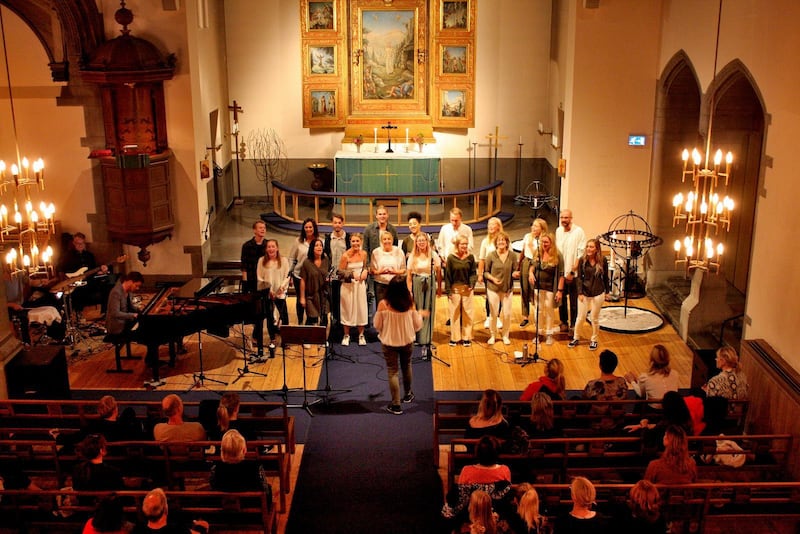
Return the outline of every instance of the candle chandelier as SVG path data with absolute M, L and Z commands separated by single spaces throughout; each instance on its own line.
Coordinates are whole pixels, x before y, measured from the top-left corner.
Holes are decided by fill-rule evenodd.
M 729 152 L 723 156 L 722 150 L 717 148 L 711 160 L 711 140 L 715 98 L 712 92 L 709 109 L 709 119 L 704 157 L 696 147 L 690 152 L 685 148 L 682 153 L 683 167 L 681 180 L 684 184 L 688 183 L 692 188 L 686 193 L 678 193 L 673 198 L 673 227 L 684 222 L 686 235 L 683 240 L 676 240 L 674 244 L 676 267 L 683 266 L 687 274 L 693 270 L 698 269 L 719 274 L 724 250 L 723 240 L 724 234 L 720 235 L 721 230 L 729 232 L 734 202 L 726 193 L 731 177 L 733 154 Z M 722 0 L 719 4 L 713 74 L 716 76 L 722 6 Z
M 54 204 L 34 197 L 45 189 L 43 160 L 39 158 L 32 162 L 25 157 L 20 157 L 19 145 L 3 14 L 3 9 L 0 9 L 0 36 L 2 40 L 10 114 L 10 124 L 16 152 L 14 162 L 8 167 L 4 161 L 0 160 L 0 240 L 7 251 L 4 261 L 12 271 L 25 270 L 31 273 L 42 270 L 46 271 L 51 265 L 53 252 L 49 244 L 50 238 L 54 231 Z

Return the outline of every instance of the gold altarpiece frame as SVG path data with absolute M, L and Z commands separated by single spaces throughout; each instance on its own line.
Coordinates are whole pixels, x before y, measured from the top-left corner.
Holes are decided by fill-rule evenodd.
M 474 127 L 474 104 L 476 24 L 476 0 L 337 0 L 323 1 L 301 0 L 301 18 L 303 77 L 303 125 L 308 128 L 344 129 L 344 142 L 350 142 L 360 134 L 366 142 L 372 142 L 375 128 L 390 122 L 399 128 L 393 136 L 395 140 L 404 141 L 405 129 L 414 137 L 421 133 L 427 142 L 434 142 L 433 129 L 438 127 L 451 129 Z M 382 139 L 386 134 L 379 129 Z

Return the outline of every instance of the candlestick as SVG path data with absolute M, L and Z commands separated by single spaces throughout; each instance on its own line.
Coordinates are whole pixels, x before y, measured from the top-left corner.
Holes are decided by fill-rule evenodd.
M 519 139 L 519 144 L 522 145 L 523 143 L 522 136 L 520 136 Z

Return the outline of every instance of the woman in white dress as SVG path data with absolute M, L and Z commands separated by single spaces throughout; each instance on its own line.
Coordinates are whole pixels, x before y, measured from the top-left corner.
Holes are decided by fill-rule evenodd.
M 416 343 L 420 345 L 430 345 L 432 336 L 431 318 L 435 316 L 435 301 L 441 281 L 441 260 L 438 255 L 433 253 L 430 243 L 430 237 L 423 232 L 419 232 L 416 236 L 415 244 L 409 255 L 407 265 L 407 285 L 413 296 L 417 309 L 430 311 L 430 315 L 424 318 L 422 326 L 416 335 Z
M 342 282 L 340 294 L 340 311 L 341 323 L 346 328 L 342 340 L 343 347 L 349 345 L 351 327 L 356 326 L 358 330 L 358 344 L 364 346 L 366 342 L 364 335 L 364 330 L 368 320 L 366 283 L 368 272 L 367 252 L 362 249 L 363 237 L 360 233 L 350 234 L 350 248 L 343 253 L 338 266 L 339 276 Z

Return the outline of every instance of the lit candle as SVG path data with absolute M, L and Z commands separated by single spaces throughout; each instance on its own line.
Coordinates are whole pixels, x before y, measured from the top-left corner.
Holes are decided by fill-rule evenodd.
M 377 127 L 375 127 L 374 129 L 373 127 L 374 137 L 374 144 L 377 144 Z

